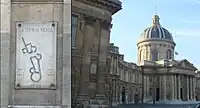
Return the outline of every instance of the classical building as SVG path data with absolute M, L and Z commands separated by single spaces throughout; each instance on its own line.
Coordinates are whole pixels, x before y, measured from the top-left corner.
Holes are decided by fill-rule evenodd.
M 93 106 L 99 105 L 102 107 L 110 104 L 133 103 L 156 101 L 162 102 L 169 101 L 184 101 L 195 100 L 196 92 L 195 93 L 196 83 L 196 79 L 195 75 L 196 67 L 187 60 L 174 60 L 175 44 L 171 33 L 160 25 L 158 15 L 154 15 L 152 19 L 152 25 L 143 31 L 137 43 L 138 51 L 138 63 L 129 63 L 124 60 L 124 55 L 119 53 L 119 48 L 109 41 L 110 37 L 111 19 L 112 15 L 121 9 L 121 2 L 114 0 L 108 2 L 103 0 L 95 1 L 84 1 L 74 0 L 72 3 L 72 103 L 75 105 L 79 104 Z
M 114 95 L 112 103 L 131 103 L 139 101 L 141 102 L 156 101 L 162 102 L 171 101 L 188 101 L 195 100 L 196 93 L 195 91 L 196 85 L 195 71 L 198 69 L 186 59 L 182 60 L 174 60 L 174 55 L 175 43 L 173 40 L 172 34 L 166 29 L 161 26 L 159 22 L 159 15 L 154 15 L 152 19 L 152 26 L 151 26 L 144 30 L 139 39 L 137 43 L 138 51 L 138 64 L 124 62 L 123 55 L 119 54 L 118 48 L 112 44 L 110 44 L 109 63 L 109 72 L 112 77 L 114 85 L 116 84 L 113 89 L 114 93 L 111 94 Z
M 121 8 L 121 2 L 117 0 L 72 0 L 72 101 L 73 105 L 77 105 L 78 102 L 85 106 L 89 105 L 100 105 L 103 107 L 107 105 L 107 98 L 105 94 L 105 77 L 107 74 L 107 68 L 106 70 L 107 63 L 107 59 L 108 49 L 110 37 L 110 29 L 112 26 L 111 22 L 112 20 L 112 15 L 119 11 Z

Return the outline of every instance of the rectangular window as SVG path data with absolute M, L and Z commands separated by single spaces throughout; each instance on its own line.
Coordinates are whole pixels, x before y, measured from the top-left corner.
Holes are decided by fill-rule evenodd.
M 77 23 L 78 19 L 77 16 L 72 15 L 72 24 L 71 22 L 72 26 L 72 37 L 71 41 L 72 47 L 75 47 L 76 43 L 77 27 Z

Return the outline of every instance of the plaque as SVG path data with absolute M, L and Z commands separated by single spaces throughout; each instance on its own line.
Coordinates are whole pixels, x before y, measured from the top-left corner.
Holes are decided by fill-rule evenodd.
M 16 74 L 15 87 L 16 89 L 29 88 L 42 88 L 55 89 L 56 87 L 56 50 L 57 30 L 57 23 L 55 22 L 48 22 L 44 23 L 34 22 L 17 22 L 16 25 Z

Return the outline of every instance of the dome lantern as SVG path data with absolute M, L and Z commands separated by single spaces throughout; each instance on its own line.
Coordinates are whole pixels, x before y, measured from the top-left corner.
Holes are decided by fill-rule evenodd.
M 152 19 L 153 26 L 160 26 L 159 20 L 160 20 L 159 16 L 158 15 L 154 15 Z

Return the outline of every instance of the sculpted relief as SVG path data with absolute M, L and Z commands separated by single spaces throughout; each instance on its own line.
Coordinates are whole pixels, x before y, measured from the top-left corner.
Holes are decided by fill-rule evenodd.
M 56 27 L 54 23 L 24 23 L 18 23 L 16 27 L 17 29 L 17 34 L 16 38 L 17 42 L 16 55 L 16 88 L 55 88 L 56 84 L 56 38 Z

